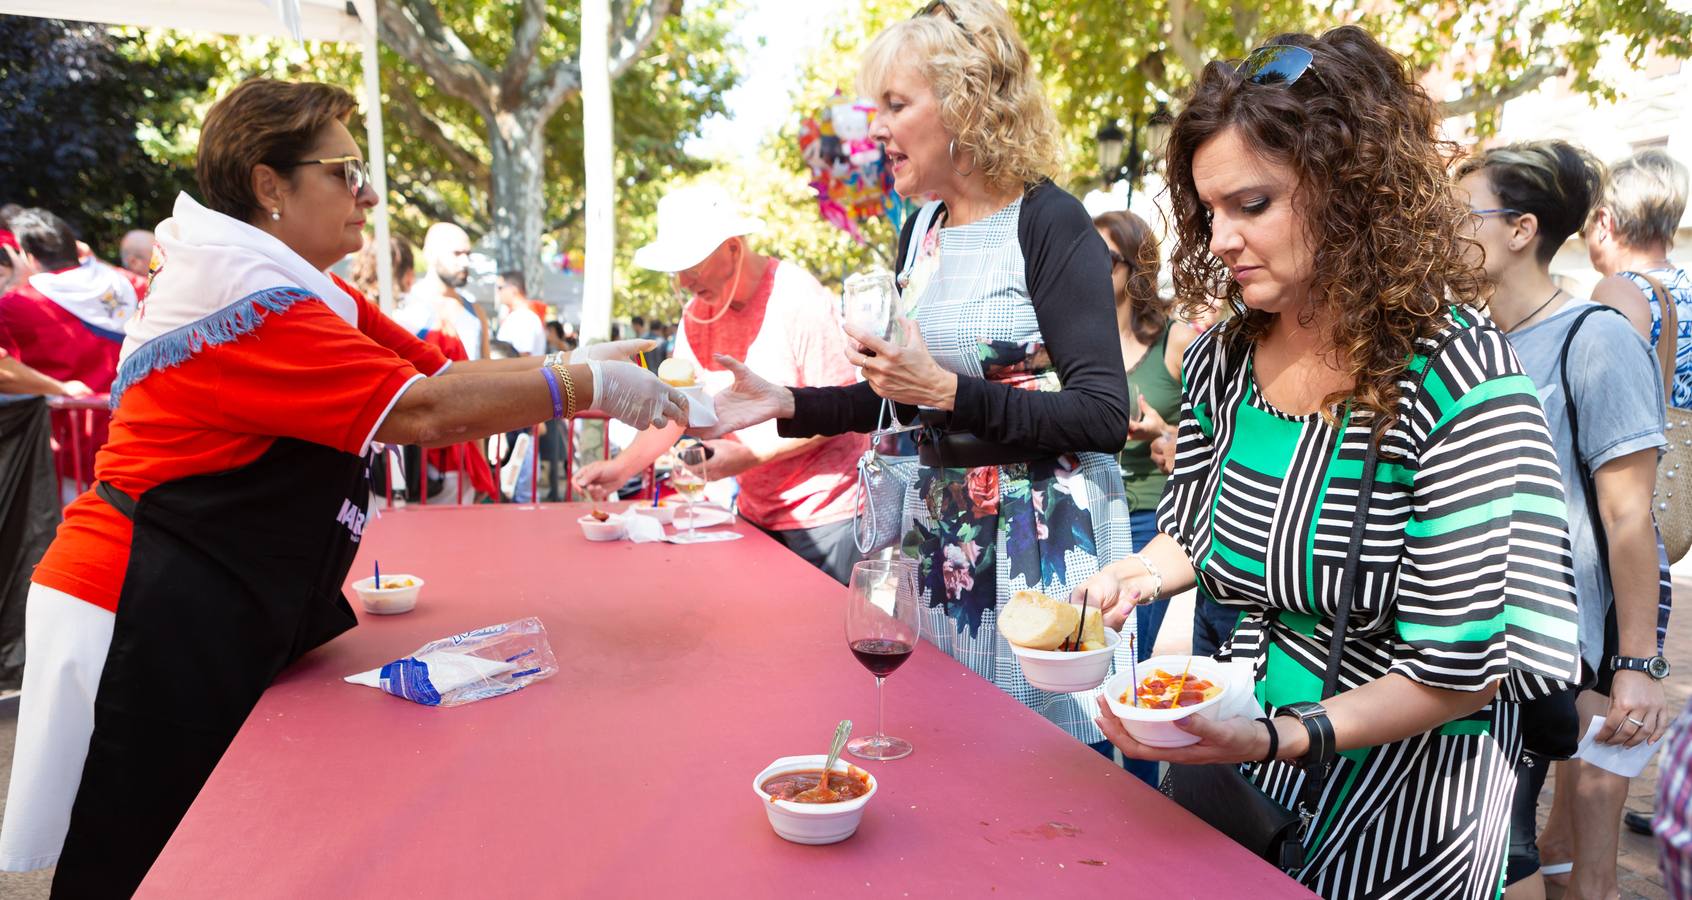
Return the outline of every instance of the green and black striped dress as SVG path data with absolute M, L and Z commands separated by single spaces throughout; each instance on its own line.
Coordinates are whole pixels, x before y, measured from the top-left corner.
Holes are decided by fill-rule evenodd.
M 1326 787 L 1300 880 L 1323 897 L 1481 898 L 1500 892 L 1517 749 L 1517 699 L 1537 694 L 1549 680 L 1573 681 L 1578 670 L 1575 597 L 1558 465 L 1535 390 L 1500 331 L 1472 309 L 1453 310 L 1445 329 L 1458 331 L 1430 363 L 1439 338 L 1424 343 L 1402 382 L 1401 416 L 1384 439 L 1359 567 L 1364 588 L 1354 609 L 1339 680 L 1341 691 L 1393 674 L 1442 689 L 1474 691 L 1503 680 L 1497 701 L 1471 716 L 1392 744 L 1344 752 Z M 1316 415 L 1290 415 L 1272 408 L 1255 386 L 1249 345 L 1222 326 L 1203 334 L 1187 356 L 1176 468 L 1159 508 L 1159 529 L 1177 540 L 1194 562 L 1201 591 L 1242 614 L 1230 652 L 1257 666 L 1257 691 L 1267 709 L 1318 698 L 1368 435 L 1367 417 L 1346 415 L 1338 431 Z M 1293 806 L 1303 773 L 1291 764 L 1248 765 L 1242 770 L 1283 805 Z M 1419 394 L 1415 381 L 1431 366 Z

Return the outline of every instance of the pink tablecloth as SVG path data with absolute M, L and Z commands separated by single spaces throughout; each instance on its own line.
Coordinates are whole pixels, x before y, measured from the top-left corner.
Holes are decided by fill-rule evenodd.
M 420 574 L 428 583 L 416 612 L 391 618 L 374 617 L 291 668 L 265 695 L 151 871 L 138 896 L 268 898 L 414 896 L 996 896 L 1309 897 L 1299 886 L 928 645 L 887 682 L 888 731 L 912 740 L 918 750 L 905 760 L 866 765 L 882 782 L 857 835 L 840 845 L 811 847 L 786 843 L 772 832 L 749 783 L 774 757 L 823 751 L 837 719 L 852 718 L 860 735 L 875 727 L 874 682 L 843 646 L 843 589 L 749 526 L 740 542 L 692 546 L 587 543 L 575 527 L 581 505 L 390 511 L 366 530 L 356 577 L 378 558 L 385 572 Z M 558 675 L 515 694 L 454 709 L 425 708 L 340 679 L 378 665 L 439 636 L 530 615 L 543 619 L 562 667 Z

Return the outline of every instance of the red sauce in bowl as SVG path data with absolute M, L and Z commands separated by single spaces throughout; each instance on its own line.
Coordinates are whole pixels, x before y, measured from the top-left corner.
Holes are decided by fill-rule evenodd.
M 868 777 L 858 769 L 845 773 L 837 771 L 830 774 L 828 786 L 835 796 L 832 801 L 827 800 L 799 799 L 797 795 L 818 786 L 823 772 L 820 768 L 790 772 L 773 776 L 761 785 L 761 789 L 770 796 L 771 802 L 782 800 L 805 803 L 816 802 L 840 802 L 857 798 L 867 794 L 870 788 Z

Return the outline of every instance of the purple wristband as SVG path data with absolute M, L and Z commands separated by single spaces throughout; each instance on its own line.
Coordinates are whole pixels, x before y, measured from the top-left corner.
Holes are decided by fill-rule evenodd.
M 550 392 L 553 408 L 552 418 L 557 419 L 562 418 L 564 414 L 564 407 L 560 392 L 560 387 L 556 376 L 551 368 L 543 365 L 541 370 L 546 381 Z

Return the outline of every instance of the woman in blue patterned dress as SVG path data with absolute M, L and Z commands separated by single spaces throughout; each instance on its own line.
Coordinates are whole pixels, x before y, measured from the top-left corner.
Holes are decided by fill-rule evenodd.
M 1585 234 L 1591 264 L 1605 276 L 1593 290 L 1593 300 L 1621 310 L 1654 350 L 1662 336 L 1663 313 L 1651 281 L 1657 282 L 1674 300 L 1676 308 L 1676 376 L 1670 404 L 1680 409 L 1692 409 L 1692 274 L 1669 259 L 1674 236 L 1687 205 L 1689 186 L 1688 169 L 1661 149 L 1648 149 L 1614 164 L 1605 176 L 1601 199 L 1590 216 Z
M 1458 229 L 1468 212 L 1452 198 L 1434 107 L 1407 65 L 1362 30 L 1347 26 L 1321 36 L 1283 35 L 1239 63 L 1207 66 L 1169 138 L 1168 178 L 1177 235 L 1173 264 L 1177 298 L 1189 307 L 1226 297 L 1236 316 L 1199 337 L 1186 357 L 1176 465 L 1159 508 L 1159 535 L 1142 553 L 1107 566 L 1082 592 L 1118 619 L 1145 598 L 1191 586 L 1241 615 L 1227 654 L 1254 667 L 1258 697 L 1272 718 L 1183 719 L 1198 743 L 1178 750 L 1139 745 L 1101 703 L 1099 724 L 1126 756 L 1175 762 L 1232 764 L 1278 804 L 1308 812 L 1299 880 L 1323 897 L 1492 898 L 1500 887 L 1518 737 L 1518 699 L 1576 677 L 1579 656 L 1564 505 L 1556 458 L 1536 393 L 1503 335 L 1470 306 L 1481 296 L 1481 276 Z M 1341 604 L 1340 574 L 1356 551 L 1356 584 L 1334 693 L 1324 697 L 1329 645 Z M 1379 466 L 1366 504 L 1360 499 L 1369 445 L 1379 448 Z M 1303 786 L 1319 772 L 1329 772 L 1319 795 L 1302 804 Z
M 1091 717 L 1091 694 L 1052 694 L 1030 687 L 996 626 L 997 611 L 1017 589 L 1038 588 L 1061 598 L 1130 547 L 1127 508 L 1115 456 L 1129 433 L 1126 382 L 1117 337 L 1108 251 L 1080 203 L 1048 180 L 1059 165 L 1058 129 L 1026 49 L 1003 7 L 989 0 L 953 0 L 883 31 L 866 51 L 859 88 L 879 104 L 872 138 L 884 144 L 900 196 L 935 196 L 903 231 L 899 249 L 903 336 L 892 342 L 848 328 L 863 352 L 849 354 L 866 379 L 853 387 L 777 387 L 724 360 L 738 375 L 735 387 L 716 398 L 720 432 L 775 417 L 784 437 L 875 430 L 884 399 L 892 401 L 900 421 L 919 424 L 920 469 L 906 503 L 909 527 L 902 551 L 918 560 L 928 609 L 925 638 L 1086 743 L 1111 751 Z M 1128 663 L 1125 640 L 1118 661 Z

